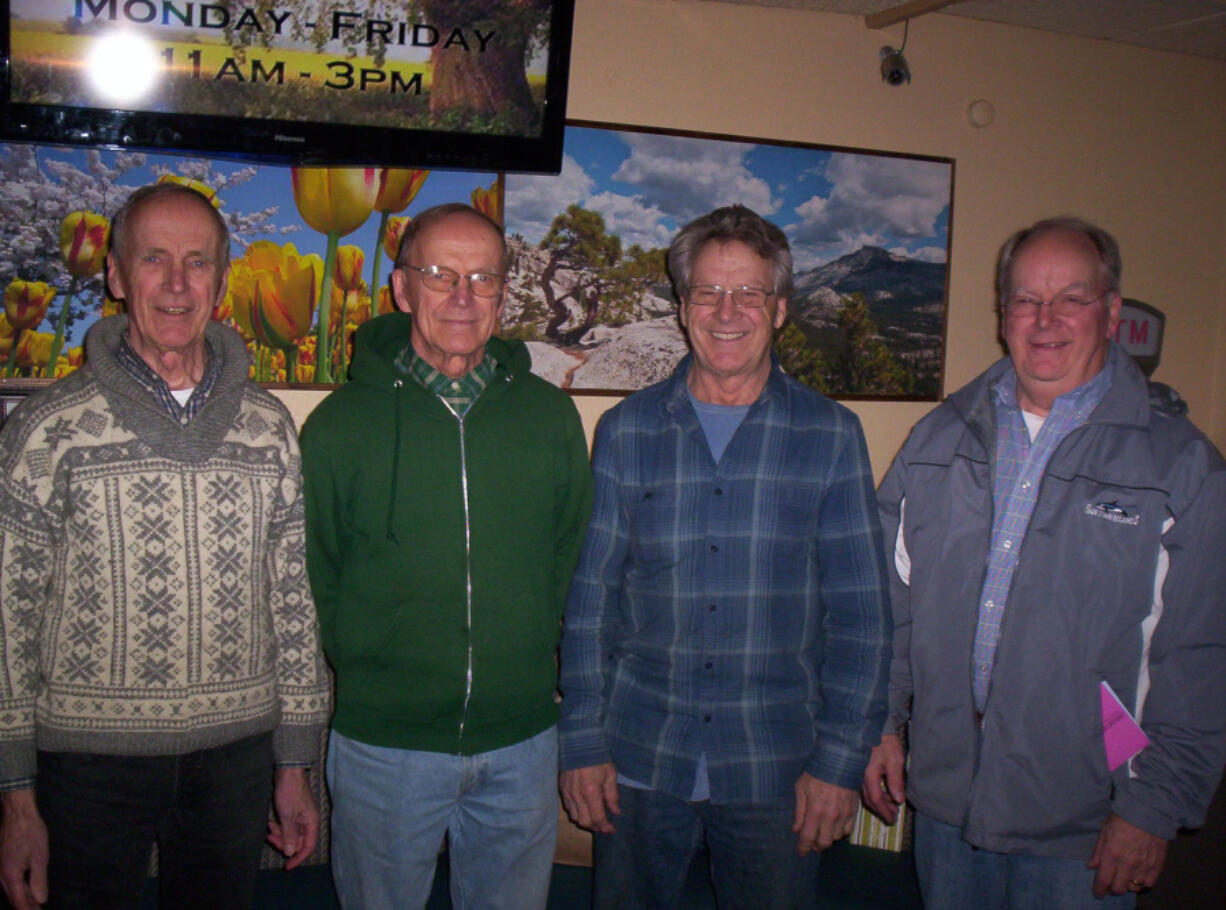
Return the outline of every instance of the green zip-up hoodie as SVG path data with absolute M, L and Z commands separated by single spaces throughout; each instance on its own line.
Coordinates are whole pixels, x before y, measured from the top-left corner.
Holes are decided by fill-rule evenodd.
M 397 374 L 391 363 L 409 342 L 411 317 L 395 312 L 369 321 L 357 331 L 351 381 L 334 392 L 312 412 L 302 431 L 306 503 L 308 568 L 319 614 L 324 649 L 337 677 L 333 729 L 360 742 L 386 747 L 466 754 L 485 752 L 525 740 L 557 722 L 555 652 L 566 594 L 590 511 L 592 489 L 587 447 L 578 413 L 568 395 L 530 372 L 530 355 L 522 342 L 491 339 L 487 348 L 498 362 L 495 377 L 461 420 L 415 379 Z

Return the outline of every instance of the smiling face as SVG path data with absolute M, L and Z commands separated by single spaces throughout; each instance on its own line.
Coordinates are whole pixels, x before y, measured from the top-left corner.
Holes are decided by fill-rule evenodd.
M 425 287 L 420 272 L 398 267 L 393 273 L 392 281 L 397 307 L 412 315 L 411 338 L 415 352 L 434 368 L 452 378 L 463 376 L 479 364 L 484 356 L 485 346 L 498 324 L 505 295 L 505 288 L 495 297 L 487 298 L 474 295 L 468 280 L 462 277 L 455 288 L 447 293 Z M 473 215 L 458 212 L 430 225 L 414 238 L 407 261 L 413 266 L 424 267 L 432 265 L 446 267 L 463 277 L 477 272 L 502 274 L 503 247 L 501 240 L 488 223 Z
M 181 376 L 167 364 L 198 359 L 203 363 L 205 328 L 216 306 L 224 295 L 226 270 L 218 225 L 206 208 L 208 202 L 185 195 L 170 195 L 150 199 L 134 209 L 128 217 L 121 257 L 112 252 L 108 257 L 108 276 L 113 293 L 125 300 L 129 320 L 128 339 L 135 352 L 175 388 Z
M 1029 239 L 1015 254 L 1010 274 L 1009 291 L 1011 295 L 1026 294 L 1048 302 L 1060 294 L 1073 294 L 1087 300 L 1103 296 L 1071 316 L 1056 316 L 1050 306 L 1026 307 L 1018 314 L 1009 309 L 1003 314 L 1003 333 L 1017 376 L 1017 396 L 1023 409 L 1045 416 L 1056 399 L 1088 381 L 1103 368 L 1110 340 L 1118 326 L 1121 298 L 1117 290 L 1106 293 L 1106 278 L 1094 246 L 1083 235 L 1067 230 L 1052 230 Z
M 771 345 L 774 331 L 782 325 L 786 315 L 786 299 L 771 296 L 765 307 L 738 309 L 726 293 L 715 307 L 697 307 L 683 300 L 680 315 L 695 355 L 689 377 L 690 389 L 699 400 L 719 404 L 749 404 L 756 400 L 769 374 Z M 725 288 L 749 286 L 773 290 L 774 282 L 770 262 L 739 241 L 709 241 L 693 257 L 689 285 L 715 285 Z

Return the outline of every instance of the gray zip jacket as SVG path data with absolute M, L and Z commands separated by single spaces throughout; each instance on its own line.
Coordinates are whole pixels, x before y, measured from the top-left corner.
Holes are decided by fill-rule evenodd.
M 1111 812 L 1157 836 L 1171 839 L 1179 826 L 1199 826 L 1221 773 L 1226 747 L 1226 466 L 1212 444 L 1183 416 L 1150 403 L 1146 380 L 1122 349 L 1111 345 L 1114 381 L 1088 422 L 1061 441 L 1044 474 L 1008 600 L 982 725 L 977 724 L 971 683 L 971 656 L 992 525 L 995 425 L 992 386 L 1011 371 L 1006 357 L 917 423 L 878 491 L 890 570 L 895 629 L 889 733 L 910 721 L 908 798 L 919 811 L 962 830 L 970 844 L 997 852 L 1089 859 L 1102 823 Z M 1134 759 L 1109 773 L 1102 734 L 1100 684 L 1105 679 L 1137 718 L 1153 743 Z

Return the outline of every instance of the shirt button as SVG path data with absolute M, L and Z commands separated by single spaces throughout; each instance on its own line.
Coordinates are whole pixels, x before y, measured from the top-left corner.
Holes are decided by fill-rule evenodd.
M 979 665 L 979 669 L 981 673 L 987 673 L 988 669 L 988 664 L 984 663 Z
M 1011 548 L 1012 544 L 1012 540 L 1006 540 L 1002 543 L 1002 547 L 1007 550 Z
M 711 545 L 709 550 L 713 553 L 718 553 L 720 548 L 716 545 Z
M 713 612 L 716 611 L 717 607 L 715 604 L 709 604 L 707 608 L 709 612 Z
M 707 661 L 704 665 L 705 670 L 706 669 L 711 669 L 713 666 L 713 662 L 709 661 Z
M 1024 490 L 1028 490 L 1031 486 L 1031 482 L 1027 481 L 1021 484 L 1021 488 Z
M 712 716 L 708 714 L 703 716 L 703 722 L 706 723 L 711 723 L 712 721 Z
M 460 388 L 460 384 L 456 381 L 451 382 L 451 389 L 457 392 Z
M 990 599 L 985 602 L 984 606 L 987 608 L 993 608 L 995 605 L 993 600 Z
M 717 496 L 722 496 L 723 492 L 722 488 L 717 487 L 716 489 L 715 487 L 714 494 Z

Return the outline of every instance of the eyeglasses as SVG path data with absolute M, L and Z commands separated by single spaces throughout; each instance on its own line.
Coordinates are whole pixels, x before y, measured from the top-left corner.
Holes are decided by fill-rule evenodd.
M 411 269 L 420 273 L 423 284 L 429 289 L 436 292 L 447 293 L 455 290 L 462 278 L 466 279 L 473 295 L 484 298 L 490 298 L 498 296 L 505 286 L 506 276 L 492 273 L 474 272 L 463 276 L 451 268 L 435 265 L 420 267 L 405 263 L 402 268 Z
M 770 297 L 774 296 L 774 292 L 751 286 L 741 286 L 733 288 L 726 288 L 716 285 L 694 285 L 689 288 L 687 299 L 692 306 L 705 307 L 716 307 L 721 303 L 725 295 L 731 295 L 735 307 L 739 309 L 759 309 L 764 307 Z
M 1004 309 L 1009 316 L 1020 318 L 1036 315 L 1042 306 L 1050 306 L 1052 315 L 1059 317 L 1072 317 L 1082 312 L 1084 308 L 1103 299 L 1112 292 L 1108 290 L 1095 297 L 1088 299 L 1073 293 L 1062 293 L 1048 300 L 1043 300 L 1034 295 L 1023 293 L 1015 295 L 1004 302 Z

